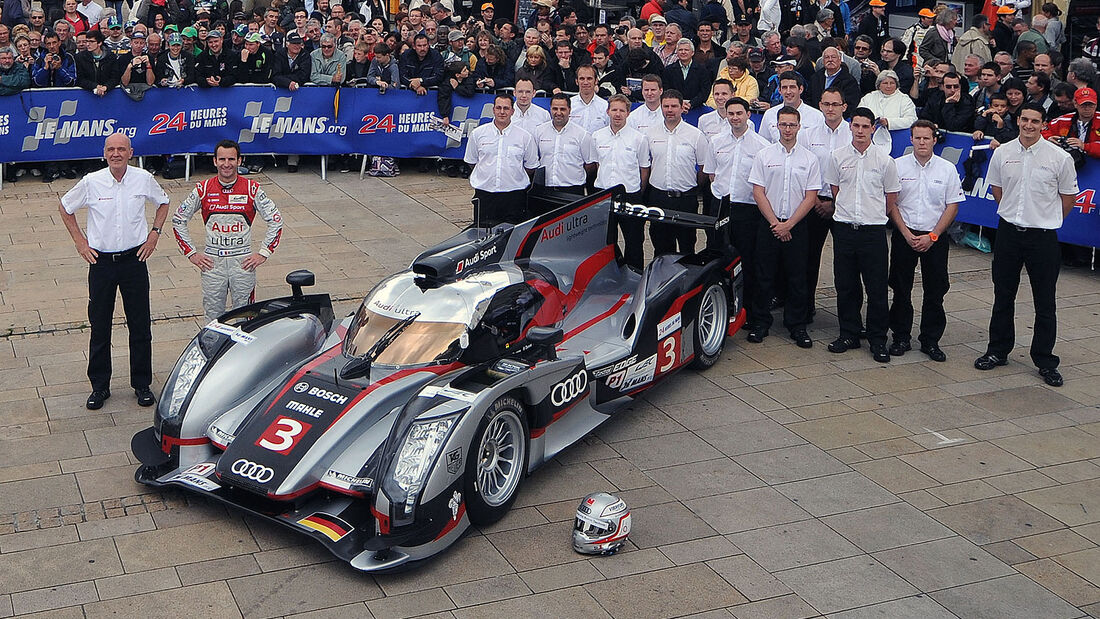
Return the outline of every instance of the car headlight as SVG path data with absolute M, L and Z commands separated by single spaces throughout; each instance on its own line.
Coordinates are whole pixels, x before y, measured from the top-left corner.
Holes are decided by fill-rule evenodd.
M 431 467 L 457 420 L 457 416 L 414 422 L 407 433 L 394 465 L 393 480 L 405 494 L 404 514 L 407 518 L 412 512 Z
M 177 416 L 184 401 L 187 397 L 200 373 L 207 363 L 207 359 L 198 345 L 192 344 L 181 358 L 176 372 L 175 379 L 172 383 L 172 389 L 166 418 L 171 419 Z

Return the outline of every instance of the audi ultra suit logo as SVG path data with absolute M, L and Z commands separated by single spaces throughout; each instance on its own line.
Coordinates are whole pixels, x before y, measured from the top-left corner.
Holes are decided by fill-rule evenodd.
M 235 461 L 230 470 L 235 474 L 243 478 L 258 482 L 262 484 L 272 480 L 274 476 L 274 472 L 271 468 L 242 458 Z
M 552 405 L 556 407 L 561 407 L 572 402 L 585 394 L 588 389 L 588 375 L 586 370 L 582 368 L 579 372 L 570 376 L 561 382 L 555 384 L 551 390 L 550 396 Z

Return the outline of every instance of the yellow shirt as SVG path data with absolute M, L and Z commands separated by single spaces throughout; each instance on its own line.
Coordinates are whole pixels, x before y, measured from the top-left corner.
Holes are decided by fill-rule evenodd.
M 733 96 L 743 98 L 750 103 L 759 98 L 759 86 L 755 78 L 746 70 L 741 79 L 737 80 L 731 79 L 728 67 L 724 67 L 718 72 L 717 79 L 726 79 L 731 81 L 734 86 L 734 92 Z M 715 105 L 712 95 L 707 100 L 706 105 L 713 108 Z

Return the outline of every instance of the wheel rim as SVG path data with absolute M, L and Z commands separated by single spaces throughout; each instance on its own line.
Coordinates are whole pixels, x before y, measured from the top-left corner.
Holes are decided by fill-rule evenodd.
M 726 324 L 728 320 L 728 309 L 722 288 L 718 285 L 712 285 L 705 293 L 700 305 L 698 330 L 702 353 L 709 356 L 717 354 L 720 350 L 726 334 Z
M 524 443 L 522 437 L 522 425 L 515 411 L 504 409 L 490 421 L 481 437 L 478 455 L 477 477 L 479 494 L 484 502 L 491 507 L 497 507 L 507 502 L 515 490 L 522 475 L 522 465 L 524 453 Z

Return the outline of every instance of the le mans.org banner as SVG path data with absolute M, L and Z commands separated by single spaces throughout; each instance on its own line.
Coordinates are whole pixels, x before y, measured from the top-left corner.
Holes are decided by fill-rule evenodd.
M 136 155 L 209 153 L 221 139 L 237 139 L 243 152 L 317 155 L 354 153 L 403 157 L 462 157 L 465 141 L 457 141 L 432 127 L 438 112 L 435 92 L 422 97 L 406 90 L 391 90 L 382 96 L 374 88 L 303 88 L 293 92 L 266 86 L 236 86 L 230 89 L 149 89 L 141 102 L 134 102 L 117 88 L 101 98 L 79 89 L 34 89 L 0 99 L 0 161 L 26 162 L 101 158 L 104 138 L 118 131 L 130 136 Z M 1067 243 L 1100 247 L 1100 216 L 1094 202 L 1100 185 L 1100 164 L 1090 160 L 1078 175 L 1080 193 L 1058 236 Z M 959 210 L 958 221 L 996 228 L 996 206 L 986 181 L 984 163 L 975 184 Z M 465 134 L 478 125 L 492 120 L 493 95 L 479 94 L 472 97 L 455 96 L 451 123 L 460 127 Z M 949 134 L 936 152 L 956 165 L 961 173 L 974 143 L 967 135 Z M 892 155 L 899 156 L 910 147 L 908 131 L 894 131 Z M 686 119 L 695 124 L 699 112 L 691 112 Z

